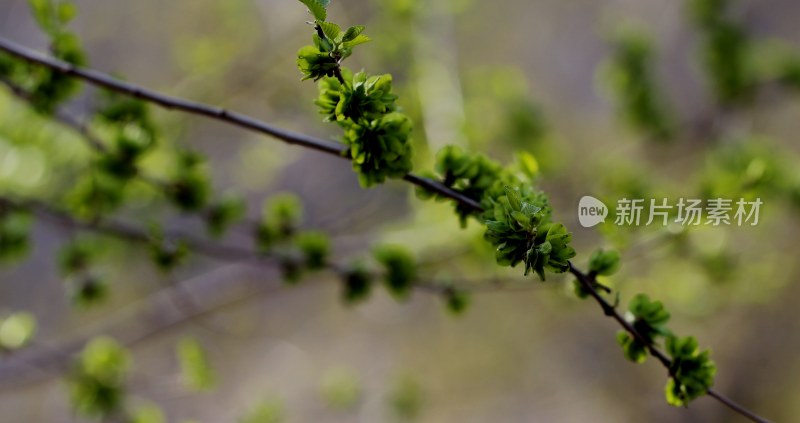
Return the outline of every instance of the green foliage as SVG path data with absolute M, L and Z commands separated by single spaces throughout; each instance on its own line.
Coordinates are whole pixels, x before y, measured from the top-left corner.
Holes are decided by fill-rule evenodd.
M 568 245 L 572 238 L 563 225 L 550 222 L 551 210 L 544 195 L 523 186 L 522 188 L 514 187 L 505 187 L 504 193 L 491 200 L 493 207 L 487 211 L 485 238 L 496 248 L 496 257 L 498 264 L 513 267 L 524 261 L 526 275 L 532 270 L 545 280 L 544 270 L 546 269 L 555 273 L 564 273 L 568 268 L 568 260 L 576 255 L 574 249 Z
M 626 318 L 636 331 L 642 337 L 641 341 L 625 331 L 620 331 L 617 335 L 617 341 L 623 349 L 626 358 L 634 362 L 640 363 L 646 360 L 648 353 L 648 346 L 656 344 L 658 338 L 670 335 L 669 331 L 665 326 L 671 316 L 660 301 L 651 301 L 646 294 L 639 294 L 631 300 Z
M 342 74 L 345 79 L 345 84 L 340 83 L 337 78 L 324 78 L 319 83 L 320 95 L 316 103 L 327 121 L 345 122 L 349 120 L 355 123 L 364 120 L 370 121 L 391 112 L 396 111 L 397 107 L 395 103 L 397 96 L 392 93 L 392 75 L 369 76 L 363 71 L 353 75 L 348 69 L 342 69 Z M 345 127 L 349 126 L 348 122 L 344 123 Z
M 389 394 L 388 401 L 390 408 L 395 416 L 402 421 L 412 421 L 417 419 L 422 413 L 424 402 L 424 396 L 422 388 L 416 380 L 407 376 L 407 377 L 398 378 Z
M 165 423 L 166 419 L 162 410 L 158 407 L 152 404 L 149 404 L 135 408 L 131 414 L 129 423 Z
M 53 35 L 63 31 L 63 26 L 69 23 L 75 16 L 77 11 L 74 4 L 66 1 L 57 3 L 50 0 L 29 0 L 28 2 L 34 17 L 42 30 L 51 35 Z
M 212 389 L 216 383 L 216 377 L 203 347 L 197 339 L 192 337 L 184 337 L 178 343 L 176 347 L 176 354 L 180 365 L 182 378 L 184 384 L 190 391 L 204 391 Z
M 302 219 L 302 206 L 298 198 L 292 194 L 285 193 L 272 196 L 265 204 L 261 218 L 258 224 L 256 236 L 259 249 L 263 251 L 268 251 L 273 248 L 276 243 L 289 239 L 296 231 Z
M 302 47 L 298 53 L 298 67 L 306 79 L 322 80 L 319 85 L 320 95 L 316 102 L 327 121 L 335 121 L 344 128 L 343 142 L 348 147 L 347 154 L 351 159 L 361 185 L 367 187 L 382 183 L 388 178 L 401 178 L 412 170 L 412 150 L 409 138 L 413 125 L 407 116 L 398 112 L 395 102 L 398 97 L 391 92 L 392 77 L 388 75 L 368 76 L 364 71 L 353 75 L 350 71 L 340 67 L 341 62 L 352 54 L 352 47 L 371 40 L 363 34 L 364 26 L 353 26 L 344 31 L 337 25 L 318 18 L 315 24 L 314 45 Z
M 303 253 L 305 266 L 310 270 L 317 270 L 321 269 L 327 264 L 327 260 L 330 253 L 330 242 L 329 238 L 326 234 L 319 232 L 305 232 L 299 234 L 296 238 L 295 242 Z
M 448 311 L 455 315 L 459 315 L 466 311 L 467 307 L 469 306 L 470 300 L 469 294 L 465 291 L 454 287 L 448 287 L 444 292 L 443 297 Z
M 778 80 L 795 90 L 800 90 L 800 55 L 795 54 L 785 56 L 780 64 L 778 72 Z
M 59 253 L 59 268 L 62 275 L 67 276 L 86 271 L 90 267 L 94 252 L 91 243 L 87 242 L 75 241 L 64 246 Z
M 417 272 L 416 261 L 411 253 L 404 247 L 397 245 L 386 245 L 378 247 L 374 251 L 375 259 L 380 263 L 384 271 L 384 280 L 389 291 L 396 299 L 405 299 L 411 291 L 414 282 L 417 277 Z
M 88 273 L 84 273 L 70 277 L 66 280 L 69 290 L 69 295 L 71 300 L 76 307 L 84 309 L 100 304 L 106 300 L 111 292 L 107 282 L 96 275 Z
M 337 59 L 331 56 L 329 52 L 321 51 L 317 46 L 303 46 L 298 52 L 297 66 L 304 75 L 303 80 L 311 79 L 318 80 L 323 77 L 328 76 L 333 77 L 339 65 Z
M 369 187 L 384 182 L 387 178 L 400 178 L 412 170 L 411 154 L 412 148 L 408 138 L 412 129 L 411 120 L 404 114 L 393 112 L 370 121 L 363 121 L 349 125 L 345 131 L 343 141 L 349 148 L 349 154 L 352 159 L 353 167 L 358 174 L 360 184 L 364 187 Z
M 538 177 L 540 168 L 538 161 L 534 155 L 526 151 L 522 151 L 517 154 L 517 166 L 525 177 L 530 181 L 534 181 Z
M 4 52 L 0 52 L 0 78 L 7 80 L 14 80 L 16 75 L 25 70 L 23 64 L 12 56 Z
M 70 296 L 75 305 L 82 308 L 87 308 L 100 303 L 108 297 L 108 284 L 92 272 L 92 267 L 97 255 L 96 242 L 78 240 L 65 245 L 59 253 L 59 269 L 68 284 Z
M 753 58 L 751 44 L 742 26 L 729 17 L 728 10 L 732 1 L 728 0 L 691 0 L 691 15 L 703 38 L 701 50 L 706 72 L 712 83 L 712 87 L 719 102 L 723 104 L 739 103 L 748 100 L 752 97 L 755 80 L 755 76 L 752 67 Z
M 717 149 L 707 160 L 701 178 L 700 193 L 707 198 L 728 197 L 734 198 L 739 197 L 750 199 L 768 196 L 778 199 L 792 200 L 794 191 L 800 185 L 800 181 L 797 177 L 794 158 L 790 155 L 777 153 L 771 140 L 762 138 L 747 138 L 734 140 Z
M 29 237 L 31 222 L 31 218 L 27 213 L 7 208 L 0 204 L 0 261 L 9 261 L 19 259 L 27 253 L 29 248 Z
M 360 25 L 353 26 L 342 32 L 340 25 L 330 22 L 326 22 L 326 12 L 323 6 L 315 0 L 299 0 L 306 5 L 315 17 L 314 25 L 315 33 L 312 37 L 313 45 L 302 47 L 298 52 L 297 66 L 304 75 L 303 80 L 310 79 L 317 80 L 325 76 L 337 78 L 340 82 L 344 83 L 340 67 L 341 62 L 352 54 L 353 47 L 371 41 L 371 39 L 362 33 L 365 27 Z
M 435 169 L 443 184 L 470 198 L 480 200 L 484 199 L 488 191 L 502 175 L 503 167 L 481 154 L 465 152 L 460 147 L 450 145 L 444 147 L 437 153 Z M 460 203 L 454 203 L 455 210 L 460 220 L 462 227 L 466 225 L 466 221 L 469 216 L 477 216 L 474 210 Z M 439 200 L 445 199 L 418 187 L 416 192 L 418 197 L 425 199 L 435 197 Z
M 307 7 L 309 11 L 314 17 L 318 21 L 325 21 L 327 16 L 327 12 L 326 10 L 329 0 L 298 0 L 302 3 Z
M 32 314 L 25 312 L 17 312 L 0 319 L 0 351 L 11 351 L 19 349 L 25 346 L 33 337 L 36 331 L 36 319 Z
M 114 136 L 112 146 L 99 157 L 99 167 L 109 174 L 123 180 L 131 179 L 138 174 L 138 160 L 155 146 L 156 136 L 155 126 L 150 118 L 149 110 L 143 101 L 129 98 L 113 92 L 103 92 L 103 104 L 98 113 L 99 121 L 112 128 Z
M 363 391 L 361 384 L 356 374 L 346 369 L 340 368 L 335 368 L 330 370 L 324 375 L 321 386 L 321 393 L 326 403 L 332 408 L 342 410 L 350 410 L 354 408 L 362 397 Z
M 361 262 L 356 262 L 351 265 L 343 275 L 343 290 L 342 297 L 345 304 L 352 305 L 363 301 L 370 296 L 372 285 L 372 276 L 366 268 Z
M 151 139 L 155 138 L 157 131 L 151 116 L 149 106 L 142 100 L 121 94 L 113 91 L 106 90 L 102 92 L 101 105 L 97 112 L 98 118 L 105 123 L 118 126 L 129 125 L 135 125 Z
M 254 409 L 238 420 L 238 423 L 282 423 L 285 419 L 285 413 L 283 403 L 277 400 L 266 400 L 257 405 Z
M 55 57 L 73 65 L 81 66 L 86 63 L 86 57 L 77 37 L 65 28 L 76 14 L 75 6 L 70 1 L 56 2 L 49 0 L 29 0 L 29 6 L 39 26 L 50 37 L 50 50 Z M 39 67 L 33 68 L 26 64 L 13 65 L 15 69 L 10 74 L 16 77 L 11 80 L 31 92 L 30 101 L 35 110 L 44 114 L 51 114 L 57 106 L 75 94 L 80 86 L 77 80 L 57 71 Z
M 343 28 L 327 20 L 328 0 L 300 0 L 314 16 L 313 44 L 299 49 L 297 64 L 305 79 L 319 80 L 319 97 L 315 101 L 326 121 L 337 122 L 344 130 L 343 143 L 364 188 L 411 172 L 411 118 L 399 112 L 390 75 L 354 74 L 340 65 L 356 46 L 369 41 L 361 25 Z M 513 267 L 524 262 L 526 275 L 533 271 L 545 280 L 545 270 L 559 274 L 569 270 L 569 260 L 575 256 L 570 234 L 562 224 L 552 222 L 548 198 L 530 185 L 539 175 L 539 163 L 532 154 L 521 152 L 515 166 L 505 167 L 486 157 L 449 146 L 439 151 L 431 178 L 480 204 L 483 211 L 455 202 L 455 211 L 463 225 L 471 215 L 486 225 L 485 238 L 495 247 L 497 263 Z M 95 122 L 114 135 L 91 169 L 68 196 L 76 215 L 97 221 L 123 204 L 126 182 L 140 176 L 138 161 L 156 145 L 157 131 L 144 102 L 109 92 Z M 715 367 L 707 351 L 699 352 L 695 338 L 675 338 L 666 327 L 670 316 L 661 303 L 640 294 L 632 299 L 627 317 L 638 336 L 622 331 L 616 337 L 628 359 L 641 363 L 663 337 L 672 362 L 666 392 L 670 405 L 685 405 L 712 387 Z M 610 82 L 629 124 L 658 138 L 669 138 L 674 130 L 671 115 L 656 88 L 651 42 L 637 33 L 624 33 L 616 40 L 609 70 Z M 749 98 L 754 81 L 750 61 L 750 45 L 741 27 L 726 17 L 726 0 L 693 0 L 695 21 L 703 33 L 707 69 L 720 102 L 730 104 Z M 305 271 L 329 267 L 330 241 L 322 232 L 297 232 L 303 213 L 297 198 L 280 194 L 267 203 L 255 233 L 260 251 L 275 253 L 287 282 L 297 281 Z M 124 384 L 130 361 L 127 352 L 112 339 L 98 338 L 87 344 L 70 377 L 73 406 L 79 416 L 100 419 L 123 414 Z M 175 176 L 164 187 L 169 200 L 180 210 L 202 216 L 212 236 L 219 236 L 245 212 L 241 201 L 226 197 L 210 205 L 211 185 L 201 155 L 183 151 L 172 170 Z M 34 109 L 48 114 L 75 92 L 78 84 L 62 72 L 35 67 L 0 53 L 0 75 L 30 91 Z M 49 36 L 54 56 L 80 66 L 86 60 L 77 38 L 64 28 L 76 13 L 73 4 L 48 0 L 29 0 L 38 23 Z M 96 252 L 88 243 L 73 243 L 63 250 L 59 266 L 75 287 L 76 302 L 89 304 L 104 296 L 106 286 L 91 272 Z M 399 246 L 382 246 L 373 251 L 388 290 L 396 299 L 406 299 L 418 278 L 418 266 L 411 252 Z M 216 380 L 205 352 L 197 339 L 183 338 L 176 349 L 185 384 L 192 390 L 210 389 Z M 26 249 L 29 226 L 27 215 L 0 209 L 0 258 L 14 255 Z M 363 390 L 354 375 L 332 373 L 323 382 L 323 395 L 332 407 L 345 409 L 355 406 Z M 22 347 L 33 336 L 36 321 L 27 313 L 17 313 L 0 321 L 0 347 L 6 351 Z M 388 401 L 398 417 L 411 420 L 420 414 L 423 393 L 415 381 L 404 378 L 393 390 Z M 148 240 L 155 265 L 167 272 L 181 264 L 189 251 L 185 244 L 172 242 L 157 228 Z M 331 265 L 342 276 L 346 303 L 360 302 L 370 294 L 374 276 L 359 262 L 344 270 Z M 598 250 L 589 259 L 589 277 L 613 275 L 619 267 L 619 252 Z M 284 420 L 283 406 L 277 402 L 264 402 L 240 423 L 272 423 Z M 514 103 L 526 106 L 517 108 L 515 132 L 540 137 L 543 130 L 528 103 Z M 461 313 L 470 302 L 466 292 L 455 286 L 433 284 L 451 312 Z M 779 81 L 800 86 L 800 58 L 787 54 L 774 72 Z M 758 171 L 755 160 L 748 163 L 744 185 L 757 186 L 781 178 Z M 165 421 L 162 411 L 144 407 L 125 417 L 140 423 Z M 419 196 L 444 200 L 443 196 L 420 189 Z
M 215 202 L 210 205 L 205 216 L 207 229 L 211 236 L 217 238 L 222 236 L 228 229 L 232 225 L 244 216 L 246 206 L 244 201 L 239 197 L 226 196 Z
M 122 408 L 124 397 L 124 382 L 130 366 L 130 360 L 128 352 L 115 341 L 106 337 L 97 337 L 90 341 L 81 353 L 70 378 L 70 384 L 73 408 L 78 415 L 88 418 L 102 418 L 113 414 Z
M 646 36 L 638 32 L 628 31 L 622 31 L 615 38 L 612 45 L 613 51 L 611 59 L 606 63 L 605 76 L 608 84 L 618 103 L 619 112 L 633 128 L 646 134 L 657 140 L 666 140 L 672 137 L 674 130 L 674 125 L 672 117 L 656 84 L 652 62 L 652 43 Z
M 671 376 L 665 388 L 667 402 L 674 406 L 686 406 L 694 399 L 704 395 L 713 385 L 716 367 L 713 361 L 709 358 L 710 354 L 708 350 L 700 352 L 695 338 L 691 337 L 682 338 L 670 336 L 666 341 L 666 350 L 672 361 L 670 368 Z
M 181 240 L 176 241 L 166 238 L 160 227 L 153 225 L 151 228 L 151 237 L 149 247 L 152 261 L 159 270 L 165 273 L 169 273 L 177 267 L 183 264 L 188 257 L 190 251 L 187 245 Z
M 597 275 L 605 276 L 609 276 L 613 274 L 618 270 L 620 263 L 620 254 L 615 250 L 606 250 L 600 249 L 595 251 L 590 258 L 589 265 L 589 271 Z
M 303 271 L 304 269 L 298 261 L 290 257 L 282 257 L 279 263 L 283 278 L 284 282 L 290 285 L 296 284 L 300 280 L 303 275 Z
M 124 181 L 103 172 L 92 171 L 80 177 L 68 193 L 66 201 L 76 216 L 88 220 L 94 220 L 116 211 L 125 202 L 126 186 Z
M 177 154 L 177 162 L 174 169 L 174 175 L 167 190 L 168 197 L 177 208 L 185 212 L 196 212 L 204 208 L 207 204 L 209 200 L 211 188 L 207 173 L 204 165 L 205 158 L 196 152 L 184 151 Z
M 515 187 L 507 186 L 503 194 L 492 200 L 493 204 L 491 211 L 487 210 L 486 233 L 486 238 L 498 247 L 498 263 L 502 265 L 509 265 L 513 266 L 524 260 L 529 253 L 530 245 L 537 234 L 538 227 L 542 224 L 549 222 L 551 210 L 545 196 L 526 187 Z

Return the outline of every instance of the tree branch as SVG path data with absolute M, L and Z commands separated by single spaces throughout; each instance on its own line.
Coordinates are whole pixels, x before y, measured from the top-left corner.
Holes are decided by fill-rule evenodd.
M 342 158 L 346 156 L 347 148 L 339 143 L 318 138 L 280 128 L 240 113 L 167 95 L 116 79 L 103 73 L 89 69 L 78 68 L 66 62 L 49 57 L 0 37 L 0 50 L 32 63 L 41 65 L 63 74 L 72 76 L 94 85 L 160 105 L 165 108 L 207 117 L 249 130 L 271 136 L 287 143 L 300 146 Z M 438 182 L 409 173 L 403 178 L 408 182 L 452 199 L 474 210 L 480 210 L 480 203 Z
M 646 346 L 650 355 L 657 359 L 667 370 L 670 376 L 674 378 L 675 376 L 672 370 L 672 361 L 651 342 L 644 337 L 617 311 L 615 307 L 599 294 L 595 288 L 596 284 L 594 275 L 584 273 L 578 269 L 570 262 L 569 272 L 574 275 L 583 288 L 585 288 L 592 298 L 599 304 L 605 315 L 613 319 L 628 333 L 632 336 L 640 343 Z M 708 389 L 706 393 L 711 397 L 717 400 L 736 412 L 757 423 L 771 423 L 762 417 L 761 417 L 729 398 L 713 389 Z
M 165 108 L 207 117 L 246 129 L 274 137 L 288 143 L 344 158 L 348 149 L 341 144 L 279 128 L 243 114 L 208 105 L 170 96 L 119 80 L 94 70 L 78 68 L 68 63 L 46 56 L 0 37 L 0 50 L 32 63 L 41 65 L 63 74 L 72 76 L 94 85 L 157 104 Z M 570 271 L 587 290 L 603 310 L 605 314 L 615 320 L 625 330 L 641 342 L 645 339 L 595 289 L 592 279 L 570 263 Z M 412 174 L 406 174 L 403 180 L 456 201 L 474 211 L 482 211 L 480 203 L 438 182 Z M 733 410 L 755 422 L 764 423 L 769 421 L 709 388 L 708 395 L 724 404 Z M 648 342 L 644 342 L 652 356 L 658 359 L 669 371 L 671 362 L 667 356 Z

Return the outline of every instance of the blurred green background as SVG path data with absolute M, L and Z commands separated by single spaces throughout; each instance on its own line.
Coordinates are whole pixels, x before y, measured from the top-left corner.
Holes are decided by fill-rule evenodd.
M 513 286 L 476 293 L 463 317 L 448 316 L 437 298 L 418 291 L 407 303 L 397 303 L 379 289 L 366 304 L 344 307 L 335 279 L 316 275 L 296 287 L 282 287 L 278 270 L 195 258 L 169 278 L 150 268 L 147 253 L 109 246 L 103 271 L 112 288 L 108 302 L 87 310 L 74 310 L 54 259 L 58 246 L 75 235 L 43 222 L 35 226 L 33 251 L 23 263 L 0 267 L 0 314 L 26 310 L 37 317 L 37 336 L 29 348 L 0 357 L 0 420 L 12 422 L 73 422 L 63 362 L 95 334 L 109 334 L 131 349 L 132 373 L 127 389 L 134 407 L 160 406 L 167 421 L 338 422 L 732 422 L 739 418 L 710 398 L 700 398 L 687 409 L 671 408 L 663 399 L 665 370 L 653 362 L 635 366 L 625 360 L 613 338 L 617 328 L 594 304 L 574 299 L 570 277 L 521 280 L 521 270 L 499 270 L 474 221 L 462 231 L 447 204 L 419 202 L 404 183 L 362 190 L 347 163 L 203 119 L 156 110 L 167 148 L 188 145 L 207 154 L 216 190 L 244 194 L 255 216 L 263 199 L 284 190 L 300 195 L 306 208 L 304 226 L 332 233 L 337 259 L 353 258 L 379 242 L 402 243 L 430 262 L 426 276 L 469 281 L 515 278 Z M 509 163 L 515 151 L 528 151 L 539 160 L 541 188 L 551 196 L 555 216 L 571 230 L 581 266 L 595 247 L 612 245 L 623 253 L 622 269 L 608 281 L 621 291 L 623 302 L 640 291 L 661 300 L 672 313 L 675 332 L 695 335 L 719 365 L 715 388 L 772 420 L 800 421 L 800 329 L 797 251 L 800 215 L 799 100 L 790 89 L 772 89 L 747 106 L 729 110 L 715 105 L 698 56 L 698 33 L 687 18 L 686 3 L 649 0 L 508 2 L 375 0 L 333 2 L 328 15 L 342 25 L 363 24 L 374 41 L 359 49 L 347 65 L 376 73 L 392 73 L 400 104 L 415 121 L 416 170 L 430 167 L 435 150 L 452 143 Z M 313 103 L 315 84 L 302 83 L 294 63 L 297 49 L 311 40 L 304 7 L 291 0 L 226 0 L 119 1 L 78 0 L 78 19 L 71 26 L 83 40 L 92 67 L 159 91 L 236 110 L 286 128 L 326 138 L 339 136 L 338 128 L 321 122 Z M 74 134 L 35 115 L 0 88 L 0 192 L 49 196 L 82 171 L 90 153 Z M 653 39 L 655 79 L 680 122 L 712 114 L 718 137 L 677 136 L 670 142 L 653 142 L 627 126 L 615 108 L 602 65 L 611 57 L 611 40 L 620 27 L 638 27 Z M 593 195 L 612 204 L 619 198 L 697 198 L 760 196 L 764 202 L 758 226 L 683 229 L 672 226 L 580 228 L 576 208 L 582 195 Z M 751 35 L 770 42 L 773 38 L 800 50 L 800 3 L 788 0 L 741 0 L 733 13 Z M 47 47 L 23 0 L 0 0 L 0 35 L 41 51 Z M 214 388 L 198 393 L 188 387 L 174 346 L 192 356 L 189 334 L 204 347 L 213 373 Z M 144 187 L 123 215 L 133 221 L 158 219 L 188 231 L 201 231 L 198 224 L 159 204 Z M 176 284 L 203 311 L 188 319 L 168 287 Z M 156 152 L 144 164 L 153 174 L 169 174 L 166 152 Z M 77 114 L 93 109 L 92 98 L 84 95 L 69 105 Z

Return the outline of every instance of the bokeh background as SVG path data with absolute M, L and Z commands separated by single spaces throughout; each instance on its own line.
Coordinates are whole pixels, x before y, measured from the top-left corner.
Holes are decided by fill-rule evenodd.
M 515 283 L 475 293 L 464 316 L 449 316 L 438 298 L 418 291 L 404 304 L 377 289 L 366 304 L 344 307 L 335 278 L 317 274 L 295 287 L 283 287 L 278 270 L 197 258 L 167 277 L 151 268 L 147 254 L 122 245 L 109 249 L 103 270 L 113 288 L 109 299 L 97 308 L 75 310 L 54 258 L 70 231 L 43 222 L 35 225 L 33 250 L 24 262 L 0 268 L 0 313 L 27 310 L 36 315 L 38 331 L 29 348 L 0 357 L 0 420 L 12 422 L 80 422 L 71 412 L 64 364 L 93 336 L 106 333 L 131 349 L 135 367 L 127 388 L 134 405 L 161 407 L 167 421 L 235 422 L 260 409 L 266 421 L 307 422 L 734 422 L 742 419 L 707 397 L 684 409 L 671 408 L 664 401 L 665 370 L 652 360 L 637 366 L 626 361 L 614 340 L 617 327 L 593 303 L 574 299 L 570 277 L 522 280 L 521 270 L 499 270 L 474 221 L 463 231 L 446 203 L 422 203 L 399 181 L 363 191 L 345 162 L 203 119 L 156 110 L 164 143 L 195 148 L 207 154 L 215 189 L 246 196 L 250 215 L 258 215 L 261 201 L 278 192 L 295 192 L 305 203 L 304 226 L 332 233 L 337 259 L 355 257 L 381 242 L 402 243 L 430 262 L 425 275 L 473 282 L 505 277 Z M 393 76 L 402 107 L 415 119 L 416 169 L 430 167 L 435 150 L 452 143 L 509 163 L 520 149 L 536 156 L 541 170 L 540 186 L 551 195 L 556 217 L 571 229 L 581 266 L 595 247 L 617 247 L 623 254 L 622 269 L 608 281 L 621 291 L 623 304 L 639 291 L 661 300 L 672 313 L 672 329 L 680 335 L 695 335 L 719 365 L 715 388 L 774 421 L 800 421 L 800 322 L 797 252 L 800 174 L 797 162 L 800 101 L 789 89 L 770 92 L 752 106 L 731 112 L 717 110 L 698 58 L 698 34 L 687 17 L 686 3 L 650 0 L 566 1 L 333 1 L 328 16 L 343 25 L 364 24 L 374 41 L 358 49 L 347 65 Z M 321 122 L 314 105 L 315 85 L 299 81 L 294 52 L 311 39 L 304 7 L 292 0 L 78 0 L 79 16 L 71 26 L 84 42 L 92 67 L 166 93 L 233 109 L 287 128 L 327 138 L 339 135 L 338 127 Z M 654 42 L 656 80 L 681 121 L 711 114 L 722 135 L 712 137 L 680 136 L 668 143 L 652 142 L 623 124 L 601 71 L 610 54 L 610 38 L 619 28 L 630 26 L 646 31 Z M 62 185 L 64 175 L 79 174 L 89 154 L 74 134 L 37 116 L 0 88 L 0 190 L 45 196 Z M 699 227 L 580 228 L 577 221 L 577 201 L 587 193 L 613 202 L 622 197 L 671 198 L 719 195 L 737 199 L 745 191 L 764 200 L 758 227 Z M 800 3 L 788 0 L 741 0 L 733 14 L 755 36 L 800 48 Z M 192 393 L 183 387 L 174 344 L 190 334 L 204 346 L 217 381 L 213 390 Z M 0 0 L 0 35 L 41 51 L 47 47 L 23 0 Z M 131 221 L 162 220 L 174 227 L 201 232 L 200 225 L 141 193 L 143 199 L 122 214 Z M 79 115 L 93 108 L 92 96 L 82 95 L 68 106 Z M 156 153 L 145 164 L 154 173 L 168 173 L 167 162 Z M 192 310 L 180 306 L 180 297 L 192 298 Z

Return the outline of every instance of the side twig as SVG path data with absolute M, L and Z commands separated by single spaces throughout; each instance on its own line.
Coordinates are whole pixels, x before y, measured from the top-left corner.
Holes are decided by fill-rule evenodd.
M 616 308 L 603 297 L 595 288 L 597 285 L 594 275 L 584 273 L 578 269 L 570 262 L 570 266 L 569 270 L 576 278 L 581 285 L 600 306 L 604 314 L 614 320 L 627 332 L 643 345 L 646 345 L 648 352 L 662 364 L 667 369 L 670 376 L 674 377 L 672 370 L 672 361 L 661 351 L 644 337 L 618 312 Z M 769 423 L 769 421 L 761 417 L 724 395 L 713 389 L 708 389 L 707 394 L 738 413 L 757 423 Z

